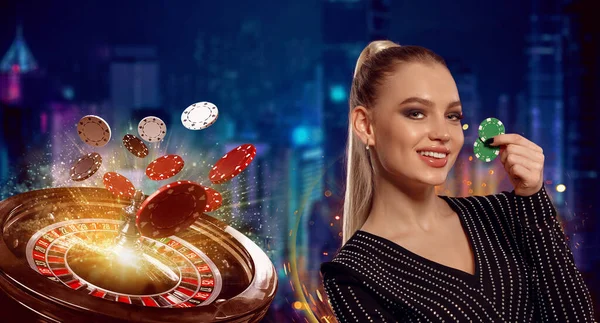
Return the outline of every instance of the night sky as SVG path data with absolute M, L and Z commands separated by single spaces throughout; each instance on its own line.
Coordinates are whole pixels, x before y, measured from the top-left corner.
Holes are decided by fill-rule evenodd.
M 295 37 L 304 37 L 319 40 L 321 25 L 319 10 L 320 0 L 284 1 L 244 1 L 240 0 L 200 1 L 76 1 L 68 0 L 51 3 L 43 1 L 5 1 L 0 1 L 0 53 L 4 54 L 13 40 L 17 21 L 23 21 L 25 37 L 34 56 L 41 65 L 50 69 L 84 59 L 95 46 L 120 44 L 149 44 L 158 46 L 162 69 L 178 71 L 192 69 L 195 37 L 200 30 L 211 33 L 235 29 L 242 17 L 253 17 L 264 22 L 266 36 L 271 43 Z M 448 1 L 422 0 L 418 1 L 392 1 L 390 39 L 402 44 L 421 45 L 432 49 L 448 59 L 459 59 L 474 70 L 479 78 L 479 89 L 484 106 L 495 109 L 497 96 L 503 93 L 514 95 L 525 89 L 526 61 L 524 48 L 529 18 L 529 7 L 527 2 L 512 0 L 491 3 L 472 0 Z M 335 23 L 352 24 L 348 21 Z

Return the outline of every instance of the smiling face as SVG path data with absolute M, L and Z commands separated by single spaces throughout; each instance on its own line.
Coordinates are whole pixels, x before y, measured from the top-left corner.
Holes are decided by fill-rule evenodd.
M 372 121 L 374 150 L 372 156 L 380 174 L 404 181 L 408 179 L 412 183 L 435 185 L 443 184 L 464 143 L 464 136 L 460 119 L 462 114 L 458 91 L 453 78 L 446 67 L 437 63 L 415 63 L 401 63 L 392 75 L 388 76 L 378 90 L 377 101 L 372 111 Z M 435 151 L 445 150 L 450 152 L 443 158 L 438 154 L 432 157 L 422 156 L 421 151 Z

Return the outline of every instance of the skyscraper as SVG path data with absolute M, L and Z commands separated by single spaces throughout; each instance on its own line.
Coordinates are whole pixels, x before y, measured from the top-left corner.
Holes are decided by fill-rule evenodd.
M 554 189 L 560 184 L 566 184 L 566 191 L 552 190 L 551 194 L 560 216 L 566 224 L 571 238 L 569 242 L 578 266 L 585 269 L 594 258 L 598 259 L 597 250 L 599 239 L 594 235 L 585 236 L 574 230 L 598 230 L 596 215 L 598 210 L 597 191 L 598 164 L 594 157 L 595 149 L 589 149 L 594 145 L 592 132 L 598 119 L 598 100 L 596 96 L 598 85 L 598 31 L 591 28 L 595 24 L 589 13 L 594 12 L 590 1 L 547 1 L 533 0 L 532 4 L 531 29 L 527 54 L 529 59 L 529 102 L 532 140 L 544 149 L 545 161 L 544 180 Z
M 389 1 L 381 0 L 322 0 L 323 50 L 322 55 L 324 70 L 324 112 L 325 146 L 327 174 L 325 187 L 331 189 L 334 196 L 341 196 L 343 192 L 345 162 L 344 158 L 345 150 L 344 144 L 347 140 L 348 110 L 348 96 L 356 63 L 361 51 L 369 41 L 386 38 L 389 16 Z
M 566 125 L 565 129 L 566 159 L 566 194 L 569 207 L 577 216 L 575 220 L 585 231 L 580 248 L 588 260 L 580 265 L 590 268 L 593 263 L 600 265 L 600 236 L 596 233 L 600 231 L 600 222 L 596 216 L 600 214 L 599 191 L 598 186 L 600 174 L 600 164 L 597 160 L 598 143 L 594 136 L 600 116 L 600 100 L 597 93 L 600 88 L 600 27 L 597 22 L 595 6 L 598 4 L 592 0 L 578 0 L 570 3 L 565 9 L 565 13 L 569 19 L 569 35 L 564 44 L 565 55 L 564 68 L 565 109 L 564 118 Z M 589 268 L 590 272 L 599 270 L 597 269 Z
M 561 0 L 548 1 L 534 0 L 532 4 L 532 12 L 530 18 L 530 32 L 528 36 L 528 42 L 527 55 L 529 64 L 528 79 L 530 121 L 531 119 L 530 137 L 532 141 L 544 149 L 545 161 L 544 179 L 550 181 L 553 186 L 564 182 L 564 144 L 565 140 L 563 74 L 563 33 L 566 26 L 566 21 L 561 13 Z M 554 196 L 557 208 L 561 209 L 564 203 L 564 195 L 559 193 Z
M 113 48 L 110 66 L 110 94 L 111 102 L 114 112 L 114 126 L 120 129 L 126 126 L 125 122 L 129 121 L 136 110 L 138 111 L 143 110 L 149 111 L 156 110 L 161 107 L 161 94 L 160 89 L 159 66 L 156 49 L 152 47 L 140 46 L 127 46 Z M 135 119 L 135 125 L 140 121 Z
M 32 72 L 38 68 L 37 63 L 30 51 L 23 36 L 23 30 L 22 25 L 18 25 L 16 31 L 16 37 L 6 53 L 0 61 L 0 101 L 10 105 L 17 105 L 22 103 L 23 93 L 22 75 Z
M 27 91 L 25 85 L 32 80 L 38 80 L 35 74 L 38 69 L 38 65 L 30 51 L 24 39 L 22 26 L 18 25 L 16 29 L 16 37 L 0 61 L 0 119 L 2 123 L 0 130 L 0 137 L 11 139 L 0 143 L 0 182 L 8 179 L 9 174 L 14 173 L 19 181 L 26 180 L 28 176 L 25 169 L 23 155 L 33 150 L 35 144 L 41 145 L 42 137 L 40 133 L 41 127 L 44 122 L 45 115 L 36 113 L 42 108 L 37 104 L 42 94 L 37 91 Z
M 37 69 L 38 67 L 37 63 L 30 51 L 23 36 L 23 29 L 22 25 L 18 25 L 16 29 L 16 35 L 12 44 L 0 62 L 0 72 L 4 72 L 4 73 L 13 71 L 15 68 L 22 73 L 26 73 Z

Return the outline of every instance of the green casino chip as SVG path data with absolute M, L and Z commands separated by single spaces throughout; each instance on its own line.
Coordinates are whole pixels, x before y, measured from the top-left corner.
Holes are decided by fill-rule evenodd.
M 488 118 L 481 122 L 479 126 L 478 134 L 480 139 L 483 143 L 488 139 L 501 134 L 505 134 L 505 128 L 502 122 L 495 118 Z
M 476 157 L 481 160 L 486 162 L 490 162 L 492 161 L 499 155 L 500 149 L 499 147 L 489 147 L 484 144 L 484 143 L 477 139 L 474 143 L 474 145 L 473 150 Z

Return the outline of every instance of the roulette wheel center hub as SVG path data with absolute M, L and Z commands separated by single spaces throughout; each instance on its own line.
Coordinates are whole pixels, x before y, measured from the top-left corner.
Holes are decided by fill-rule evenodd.
M 117 246 L 129 248 L 136 250 L 140 250 L 141 247 L 139 239 L 141 235 L 136 225 L 136 214 L 140 206 L 144 199 L 144 194 L 139 190 L 136 191 L 131 201 L 131 204 L 123 208 L 123 215 L 124 221 L 119 230 L 119 234 L 115 239 L 115 243 Z

